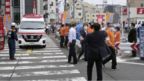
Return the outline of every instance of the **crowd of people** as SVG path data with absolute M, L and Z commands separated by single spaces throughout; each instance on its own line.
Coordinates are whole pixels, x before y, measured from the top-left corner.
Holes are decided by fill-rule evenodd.
M 112 27 L 114 26 L 110 23 L 107 23 L 105 26 L 103 22 L 102 24 L 96 23 L 84 23 L 84 24 L 80 22 L 77 23 L 73 22 L 69 24 L 61 24 L 61 26 L 58 31 L 59 31 L 60 35 L 60 47 L 62 48 L 66 47 L 69 48 L 68 61 L 68 63 L 77 64 L 81 58 L 83 54 L 84 56 L 83 60 L 86 61 L 87 61 L 87 71 L 88 81 L 91 81 L 92 79 L 92 70 L 94 63 L 96 63 L 97 75 L 97 79 L 98 81 L 102 81 L 102 65 L 104 65 L 111 60 L 112 60 L 112 63 L 111 68 L 115 70 L 116 69 L 117 69 L 116 51 L 117 50 L 115 47 L 116 44 L 120 43 L 121 32 L 120 31 L 120 27 Z M 76 44 L 76 40 L 79 40 L 81 45 L 81 50 L 79 54 L 76 54 L 76 50 L 75 46 Z M 71 62 L 71 59 L 73 59 L 73 62 Z

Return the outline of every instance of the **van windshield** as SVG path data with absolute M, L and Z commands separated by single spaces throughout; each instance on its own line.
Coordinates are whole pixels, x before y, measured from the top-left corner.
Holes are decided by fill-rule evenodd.
M 44 29 L 44 22 L 38 21 L 22 21 L 20 27 L 22 29 Z

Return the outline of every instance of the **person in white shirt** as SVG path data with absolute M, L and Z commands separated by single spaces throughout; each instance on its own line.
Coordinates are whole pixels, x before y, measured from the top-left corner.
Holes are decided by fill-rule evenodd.
M 71 58 L 73 58 L 73 64 L 77 64 L 77 58 L 75 49 L 76 37 L 76 31 L 75 26 L 77 26 L 73 23 L 72 22 L 71 27 L 69 31 L 68 40 L 69 38 L 69 44 L 68 42 L 69 46 L 69 52 L 68 59 L 68 63 L 71 63 Z

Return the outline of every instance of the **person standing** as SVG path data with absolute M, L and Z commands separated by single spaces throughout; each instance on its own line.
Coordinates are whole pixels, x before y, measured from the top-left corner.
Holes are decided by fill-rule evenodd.
M 15 56 L 16 46 L 16 42 L 14 41 L 18 40 L 15 28 L 15 23 L 12 23 L 11 26 L 11 30 L 8 31 L 8 40 L 9 54 L 9 59 L 12 60 L 16 60 Z
M 115 50 L 115 40 L 114 33 L 112 29 L 111 23 L 107 23 L 107 25 L 106 32 L 108 36 L 107 37 L 107 44 L 109 47 L 111 51 L 111 53 L 110 57 L 107 58 L 103 60 L 103 64 L 105 64 L 111 60 L 112 60 L 112 64 L 111 68 L 114 69 L 118 68 L 116 67 L 117 65 L 116 55 Z
M 77 58 L 75 49 L 76 39 L 76 32 L 75 25 L 76 27 L 75 23 L 72 23 L 71 25 L 71 29 L 70 27 L 68 38 L 69 42 L 68 41 L 69 49 L 68 62 L 69 63 L 71 63 L 71 58 L 73 58 L 73 64 L 77 64 Z
M 131 23 L 131 26 L 132 28 L 128 34 L 128 41 L 132 43 L 137 43 L 137 31 L 135 27 L 135 23 Z M 132 57 L 136 57 L 136 50 L 132 50 Z
M 69 30 L 69 26 L 70 25 L 66 24 L 64 30 L 65 28 L 65 42 L 64 43 L 67 48 L 68 40 L 68 36 Z
M 87 57 L 88 61 L 87 62 L 87 77 L 88 81 L 92 81 L 92 72 L 94 71 L 92 71 L 94 63 L 96 63 L 97 77 L 97 81 L 102 81 L 103 77 L 102 76 L 102 54 L 107 53 L 105 47 L 106 45 L 105 40 L 107 35 L 105 31 L 100 31 L 101 27 L 100 24 L 96 23 L 95 23 L 91 26 L 94 28 L 94 32 L 90 34 L 89 33 L 86 37 L 86 41 L 85 39 L 87 46 L 87 54 L 88 52 Z
M 80 39 L 81 47 L 81 51 L 78 57 L 78 59 L 79 61 L 81 57 L 84 53 L 84 60 L 87 61 L 87 60 L 86 56 L 87 58 L 86 53 L 86 47 L 85 40 L 87 33 L 88 24 L 86 22 L 80 32 Z
M 65 34 L 64 25 L 62 24 L 59 30 L 60 36 L 60 47 L 63 48 L 64 46 L 64 40 Z

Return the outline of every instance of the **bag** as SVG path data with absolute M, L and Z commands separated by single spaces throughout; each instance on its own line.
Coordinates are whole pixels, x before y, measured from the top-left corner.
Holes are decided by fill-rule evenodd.
M 111 51 L 109 47 L 110 46 L 105 45 L 106 53 L 103 57 L 102 59 L 105 60 L 105 59 L 110 57 L 112 52 Z

